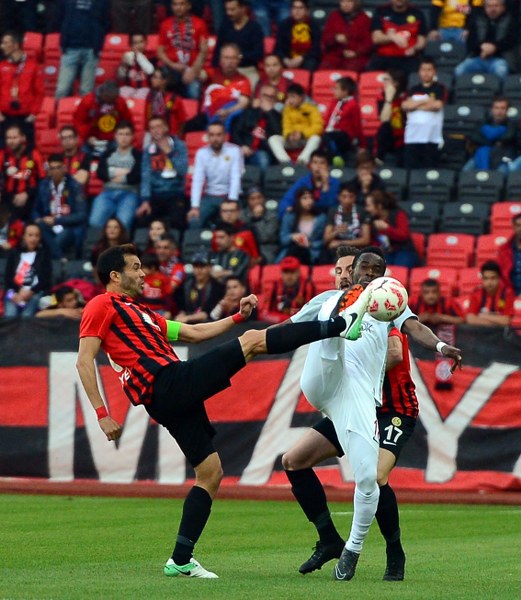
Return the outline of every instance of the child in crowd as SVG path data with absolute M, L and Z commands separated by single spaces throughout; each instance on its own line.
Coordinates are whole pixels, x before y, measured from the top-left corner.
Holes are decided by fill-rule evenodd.
M 120 87 L 120 96 L 127 98 L 132 98 L 145 99 L 149 93 L 150 83 L 150 78 L 154 70 L 154 65 L 145 55 L 147 39 L 145 35 L 141 33 L 134 33 L 129 35 L 129 43 L 131 50 L 124 53 L 117 72 L 118 80 Z

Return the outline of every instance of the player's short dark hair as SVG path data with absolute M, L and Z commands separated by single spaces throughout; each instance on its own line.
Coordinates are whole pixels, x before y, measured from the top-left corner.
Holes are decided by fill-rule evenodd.
M 432 278 L 428 278 L 423 281 L 422 282 L 421 286 L 424 287 L 434 287 L 439 288 L 439 281 L 436 279 Z
M 132 255 L 138 256 L 138 249 L 132 244 L 125 244 L 111 247 L 101 253 L 97 261 L 96 270 L 101 283 L 105 286 L 110 282 L 110 274 L 113 270 L 119 273 L 123 273 L 125 266 L 125 256 Z
M 360 249 L 356 247 L 348 245 L 342 245 L 337 247 L 336 251 L 336 255 L 337 259 L 347 256 L 351 256 L 356 257 L 361 253 Z
M 58 162 L 63 163 L 64 161 L 64 155 L 61 153 L 54 153 L 50 154 L 47 161 L 49 164 L 53 162 Z
M 387 265 L 385 256 L 381 248 L 377 246 L 366 246 L 360 250 L 360 253 L 355 257 L 352 266 L 353 270 L 354 269 L 361 256 L 364 254 L 374 254 L 382 258 L 385 268 Z
M 340 86 L 341 89 L 346 92 L 351 96 L 355 94 L 357 90 L 357 85 L 354 79 L 348 76 L 344 76 L 346 77 L 341 77 L 337 79 L 335 83 Z
M 305 91 L 302 85 L 301 85 L 297 83 L 291 83 L 287 88 L 286 92 L 286 96 L 292 94 L 297 95 L 302 97 L 305 96 Z
M 490 271 L 494 272 L 498 275 L 501 276 L 501 269 L 499 265 L 496 261 L 490 260 L 482 264 L 480 268 L 480 273 L 482 274 L 486 271 Z

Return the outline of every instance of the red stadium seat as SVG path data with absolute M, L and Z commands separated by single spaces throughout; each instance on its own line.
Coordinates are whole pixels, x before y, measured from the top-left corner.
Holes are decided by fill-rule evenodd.
M 499 247 L 508 240 L 507 236 L 502 234 L 483 234 L 485 235 L 478 236 L 476 248 L 476 264 L 478 267 L 485 262 L 489 260 L 497 260 L 498 256 Z
M 307 95 L 310 90 L 311 75 L 309 71 L 304 69 L 289 69 L 283 71 L 283 76 L 294 83 L 300 84 L 304 89 Z
M 429 235 L 427 250 L 427 265 L 437 267 L 465 268 L 472 265 L 474 254 L 475 237 L 469 234 L 439 233 Z
M 509 237 L 513 234 L 512 221 L 513 216 L 521 213 L 521 202 L 495 202 L 492 206 L 490 223 L 491 221 L 491 233 L 496 234 L 501 234 Z
M 469 296 L 474 292 L 476 288 L 480 286 L 481 282 L 481 276 L 480 271 L 478 267 L 470 267 L 468 268 L 460 269 L 458 273 L 458 281 L 459 295 L 464 296 Z
M 95 196 L 102 192 L 104 182 L 98 178 L 97 174 L 98 160 L 92 160 L 90 167 L 90 173 L 88 182 L 87 187 L 87 192 L 89 196 Z
M 96 69 L 96 76 L 95 80 L 96 86 L 110 79 L 117 79 L 117 72 L 120 61 L 116 60 L 112 57 L 107 58 L 102 56 L 100 60 Z
M 409 274 L 409 270 L 407 267 L 399 266 L 388 265 L 385 274 L 390 277 L 394 278 L 401 282 L 407 289 L 408 287 Z
M 311 95 L 314 101 L 318 104 L 328 104 L 333 97 L 333 90 L 335 81 L 340 78 L 348 76 L 357 81 L 358 77 L 358 73 L 352 71 L 342 70 L 319 70 L 314 73 L 311 88 Z
M 119 33 L 108 33 L 105 37 L 103 48 L 101 54 L 101 58 L 106 57 L 114 57 L 119 61 L 123 53 L 130 50 L 128 35 Z
M 54 97 L 44 97 L 40 108 L 40 112 L 37 114 L 35 124 L 36 129 L 49 129 L 54 123 L 56 111 L 56 102 Z
M 156 57 L 159 43 L 159 38 L 158 34 L 151 34 L 147 36 L 147 43 L 145 53 L 148 58 L 152 58 Z
M 58 130 L 64 125 L 71 125 L 73 122 L 73 116 L 75 112 L 77 107 L 81 101 L 81 97 L 77 96 L 69 97 L 63 98 L 58 101 L 57 114 L 57 121 L 56 125 Z
M 35 137 L 36 135 L 36 146 L 46 160 L 47 160 L 49 155 L 55 153 L 62 153 L 62 148 L 59 139 L 57 129 L 51 129 L 47 128 L 43 129 L 36 128 Z
M 377 98 L 383 90 L 383 83 L 382 79 L 385 74 L 383 71 L 368 71 L 360 74 L 358 85 L 358 91 L 360 99 Z
M 48 57 L 53 57 L 53 58 L 61 56 L 60 37 L 60 33 L 50 33 L 45 36 L 44 46 L 43 47 L 45 59 Z
M 207 55 L 205 61 L 205 67 L 211 67 L 217 38 L 215 35 L 211 35 L 209 36 L 208 37 L 208 50 Z
M 27 56 L 34 59 L 38 62 L 41 62 L 42 58 L 43 44 L 43 36 L 41 33 L 31 32 L 26 32 L 23 39 L 23 49 Z
M 411 268 L 409 279 L 409 296 L 416 297 L 420 294 L 422 282 L 427 279 L 434 279 L 439 282 L 442 295 L 449 297 L 453 295 L 456 291 L 457 277 L 457 269 L 453 268 L 422 267 Z
M 199 101 L 194 99 L 182 98 L 182 102 L 186 115 L 186 120 L 190 119 L 194 117 L 198 114 L 199 108 Z
M 415 247 L 417 253 L 421 261 L 423 262 L 425 258 L 425 234 L 417 232 L 411 232 L 411 238 Z
M 271 37 L 265 37 L 264 40 L 264 55 L 271 54 L 273 53 L 275 46 L 276 41 L 275 38 L 270 36 Z
M 317 294 L 328 290 L 335 289 L 335 268 L 334 263 L 330 265 L 321 265 L 313 267 L 311 278 L 315 286 Z
M 379 117 L 378 107 L 375 99 L 365 101 L 360 105 L 362 129 L 364 137 L 369 138 L 375 136 L 381 123 Z
M 194 160 L 197 150 L 208 143 L 208 139 L 207 135 L 205 131 L 198 132 L 190 132 L 185 135 L 185 140 L 187 147 L 189 159 L 189 163 L 192 164 Z
M 262 266 L 258 265 L 253 266 L 248 272 L 248 285 L 250 293 L 259 294 L 261 289 L 261 284 Z
M 44 86 L 44 92 L 46 96 L 54 96 L 56 90 L 59 71 L 59 59 L 54 63 L 45 63 L 43 68 Z

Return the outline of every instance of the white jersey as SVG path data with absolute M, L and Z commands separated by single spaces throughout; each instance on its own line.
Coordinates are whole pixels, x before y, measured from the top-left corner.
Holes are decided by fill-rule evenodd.
M 378 433 L 376 417 L 376 406 L 382 404 L 382 387 L 385 371 L 389 331 L 395 325 L 399 330 L 408 318 L 416 317 L 408 307 L 403 314 L 392 323 L 380 322 L 366 314 L 362 322 L 362 336 L 354 342 L 341 338 L 332 338 L 311 344 L 301 378 L 301 387 L 309 402 L 333 421 L 337 434 L 342 445 L 347 431 L 355 431 L 372 443 L 378 446 Z M 327 320 L 343 291 L 333 291 L 324 292 L 312 300 L 300 311 L 291 317 L 292 321 L 316 319 Z

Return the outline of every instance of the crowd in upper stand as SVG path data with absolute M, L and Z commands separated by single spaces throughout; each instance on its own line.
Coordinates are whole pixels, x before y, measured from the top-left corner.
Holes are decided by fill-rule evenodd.
M 365 6 L 358 0 L 321 1 L 293 0 L 193 0 L 123 2 L 116 0 L 3 0 L 0 9 L 1 52 L 0 73 L 0 250 L 4 316 L 78 316 L 80 304 L 99 291 L 93 266 L 99 253 L 111 245 L 133 240 L 140 247 L 146 283 L 143 302 L 186 323 L 215 319 L 235 312 L 240 296 L 251 288 L 262 297 L 258 316 L 275 322 L 288 317 L 315 293 L 330 287 L 333 274 L 323 277 L 339 246 L 381 245 L 390 266 L 405 280 L 424 264 L 432 268 L 416 295 L 430 306 L 446 306 L 427 292 L 436 286 L 450 297 L 458 295 L 458 278 L 445 290 L 443 269 L 428 251 L 438 229 L 457 238 L 469 231 L 466 217 L 481 206 L 480 198 L 459 204 L 462 229 L 450 229 L 447 206 L 457 204 L 457 170 L 474 175 L 477 187 L 497 173 L 501 191 L 484 209 L 474 233 L 478 249 L 462 267 L 473 269 L 481 300 L 464 293 L 450 303 L 450 316 L 473 323 L 506 325 L 521 315 L 521 247 L 521 202 L 509 204 L 508 226 L 499 232 L 488 224 L 496 204 L 515 199 L 505 195 L 521 170 L 520 86 L 519 4 L 508 0 L 438 0 L 416 6 L 407 0 Z M 412 195 L 406 182 L 421 173 L 427 193 L 435 180 L 451 169 L 453 180 L 428 230 L 415 229 L 414 214 L 436 200 Z M 473 127 L 449 129 L 444 113 L 449 106 L 480 114 Z M 478 94 L 462 101 L 457 87 L 468 75 Z M 479 254 L 479 242 L 489 235 L 497 240 L 488 255 Z M 448 71 L 445 58 L 460 58 Z M 397 189 L 395 175 L 405 178 Z

